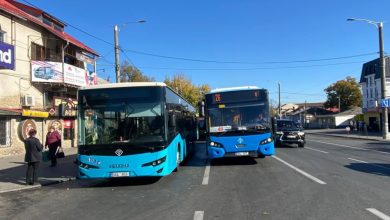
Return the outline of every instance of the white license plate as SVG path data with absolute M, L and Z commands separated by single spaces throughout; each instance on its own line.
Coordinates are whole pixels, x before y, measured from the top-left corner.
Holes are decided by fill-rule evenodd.
M 249 152 L 236 152 L 235 155 L 238 156 L 248 156 L 249 154 Z
M 110 174 L 112 178 L 113 177 L 129 177 L 130 176 L 130 172 L 114 172 Z
M 294 135 L 288 135 L 287 138 L 296 138 L 296 136 Z

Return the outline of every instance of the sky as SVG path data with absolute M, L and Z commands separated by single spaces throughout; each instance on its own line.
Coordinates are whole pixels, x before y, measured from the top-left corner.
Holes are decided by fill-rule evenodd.
M 18 0 L 23 3 L 31 3 L 68 24 L 65 31 L 78 39 L 99 53 L 101 57 L 98 61 L 97 73 L 100 78 L 110 77 L 111 82 L 115 82 L 114 40 L 113 29 L 114 25 L 119 25 L 120 62 L 127 61 L 135 65 L 145 74 L 161 81 L 176 74 L 185 74 L 195 85 L 208 84 L 213 88 L 219 88 L 237 86 L 257 86 L 268 89 L 272 100 L 278 100 L 278 82 L 281 86 L 281 103 L 322 102 L 326 100 L 325 88 L 339 80 L 351 76 L 359 80 L 362 64 L 379 56 L 378 31 L 375 26 L 364 22 L 346 21 L 347 18 L 362 18 L 384 22 L 384 46 L 390 39 L 390 14 L 390 0 L 295 0 L 274 0 L 270 1 L 250 0 L 199 0 L 195 1 L 172 0 L 158 1 L 147 0 L 137 1 L 115 0 L 108 1 L 94 0 L 72 1 L 56 0 Z M 144 19 L 146 23 L 136 23 Z

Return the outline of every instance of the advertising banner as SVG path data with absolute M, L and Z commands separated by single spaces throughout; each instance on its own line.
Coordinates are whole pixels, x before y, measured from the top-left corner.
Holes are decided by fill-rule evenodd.
M 15 68 L 14 49 L 14 46 L 12 45 L 1 42 L 0 43 L 0 67 L 7 69 L 9 69 L 14 70 Z
M 78 86 L 85 86 L 92 85 L 96 84 L 96 74 L 94 73 L 89 74 L 87 70 L 80 68 L 74 66 L 69 64 L 64 63 L 64 75 L 62 72 L 62 63 L 58 62 L 35 61 L 31 61 L 32 67 L 32 82 L 44 82 L 61 83 L 65 83 Z

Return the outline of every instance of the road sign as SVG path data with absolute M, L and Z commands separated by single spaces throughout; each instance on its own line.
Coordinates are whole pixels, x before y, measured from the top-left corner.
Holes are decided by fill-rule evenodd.
M 381 107 L 384 108 L 390 107 L 390 99 L 382 99 L 381 102 Z

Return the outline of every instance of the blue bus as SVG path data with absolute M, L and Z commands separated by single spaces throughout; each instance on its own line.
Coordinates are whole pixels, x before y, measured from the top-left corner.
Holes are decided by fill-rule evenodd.
M 148 83 L 123 83 L 99 85 L 82 88 L 78 91 L 78 179 L 97 178 L 134 177 L 147 176 L 165 176 L 178 169 L 180 164 L 190 152 L 196 137 L 195 108 L 164 83 Z
M 249 86 L 245 87 L 236 87 L 212 90 L 211 92 L 205 95 L 205 111 L 207 131 L 207 152 L 210 159 L 228 157 L 246 156 L 263 158 L 274 154 L 273 128 L 269 111 L 269 104 L 268 91 L 254 86 Z

